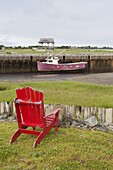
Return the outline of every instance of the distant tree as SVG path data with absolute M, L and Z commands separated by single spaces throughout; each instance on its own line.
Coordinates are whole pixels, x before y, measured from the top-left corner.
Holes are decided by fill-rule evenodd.
M 0 45 L 0 50 L 4 47 L 6 47 L 4 45 Z
M 15 46 L 15 49 L 22 49 L 22 47 L 20 46 Z
M 72 47 L 70 46 L 62 46 L 58 47 L 55 48 L 59 49 L 70 49 Z

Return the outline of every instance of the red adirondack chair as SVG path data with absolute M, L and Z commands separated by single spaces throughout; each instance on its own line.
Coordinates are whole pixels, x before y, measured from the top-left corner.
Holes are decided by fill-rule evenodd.
M 33 149 L 38 144 L 40 144 L 41 140 L 48 134 L 51 129 L 55 126 L 55 132 L 58 132 L 58 117 L 60 109 L 61 108 L 56 109 L 49 114 L 50 115 L 45 115 L 44 108 L 43 92 L 41 91 L 33 90 L 33 89 L 29 87 L 27 87 L 20 89 L 16 89 L 16 93 L 17 97 L 14 101 L 16 110 L 17 121 L 18 123 L 18 128 L 17 130 L 12 137 L 10 141 L 10 144 L 14 142 L 22 133 L 28 134 L 32 134 L 38 136 L 36 140 L 33 145 Z M 40 127 L 41 131 L 37 131 L 37 127 Z M 31 129 L 26 129 L 29 127 L 31 127 Z

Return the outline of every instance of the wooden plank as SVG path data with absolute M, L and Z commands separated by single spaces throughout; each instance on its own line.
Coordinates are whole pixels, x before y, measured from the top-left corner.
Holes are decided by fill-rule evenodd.
M 105 122 L 105 108 L 98 108 L 98 121 L 101 125 L 102 124 Z
M 5 102 L 0 102 L 0 114 L 3 114 L 5 110 Z
M 67 116 L 71 118 L 72 119 L 74 119 L 74 105 L 67 105 Z
M 84 120 L 86 120 L 89 116 L 90 118 L 91 112 L 90 107 L 85 107 L 84 110 Z
M 112 123 L 112 117 L 113 119 L 112 113 L 112 111 L 113 113 L 112 108 L 107 108 L 106 111 L 106 121 L 110 126 Z
M 81 120 L 79 121 L 83 121 L 83 116 L 82 112 L 83 110 L 81 106 L 77 106 L 76 109 L 76 119 Z
M 91 114 L 92 116 L 96 116 L 96 114 L 97 108 L 95 107 L 91 107 Z

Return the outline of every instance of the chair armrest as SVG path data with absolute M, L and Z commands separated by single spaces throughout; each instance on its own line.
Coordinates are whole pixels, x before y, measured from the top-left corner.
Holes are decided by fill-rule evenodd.
M 43 117 L 44 118 L 46 118 L 53 115 L 54 116 L 58 113 L 60 113 L 58 112 L 62 109 L 59 108 L 57 109 L 56 109 L 49 114 Z
M 16 99 L 15 102 L 17 104 L 28 104 L 39 105 L 43 102 L 41 101 L 37 102 L 27 101 L 19 99 Z

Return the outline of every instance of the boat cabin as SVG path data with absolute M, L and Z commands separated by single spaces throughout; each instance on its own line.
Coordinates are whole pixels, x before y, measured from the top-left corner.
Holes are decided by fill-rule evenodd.
M 48 58 L 47 57 L 46 62 L 43 63 L 52 64 L 58 64 L 59 59 L 57 58 L 59 57 L 50 57 L 52 58 Z

